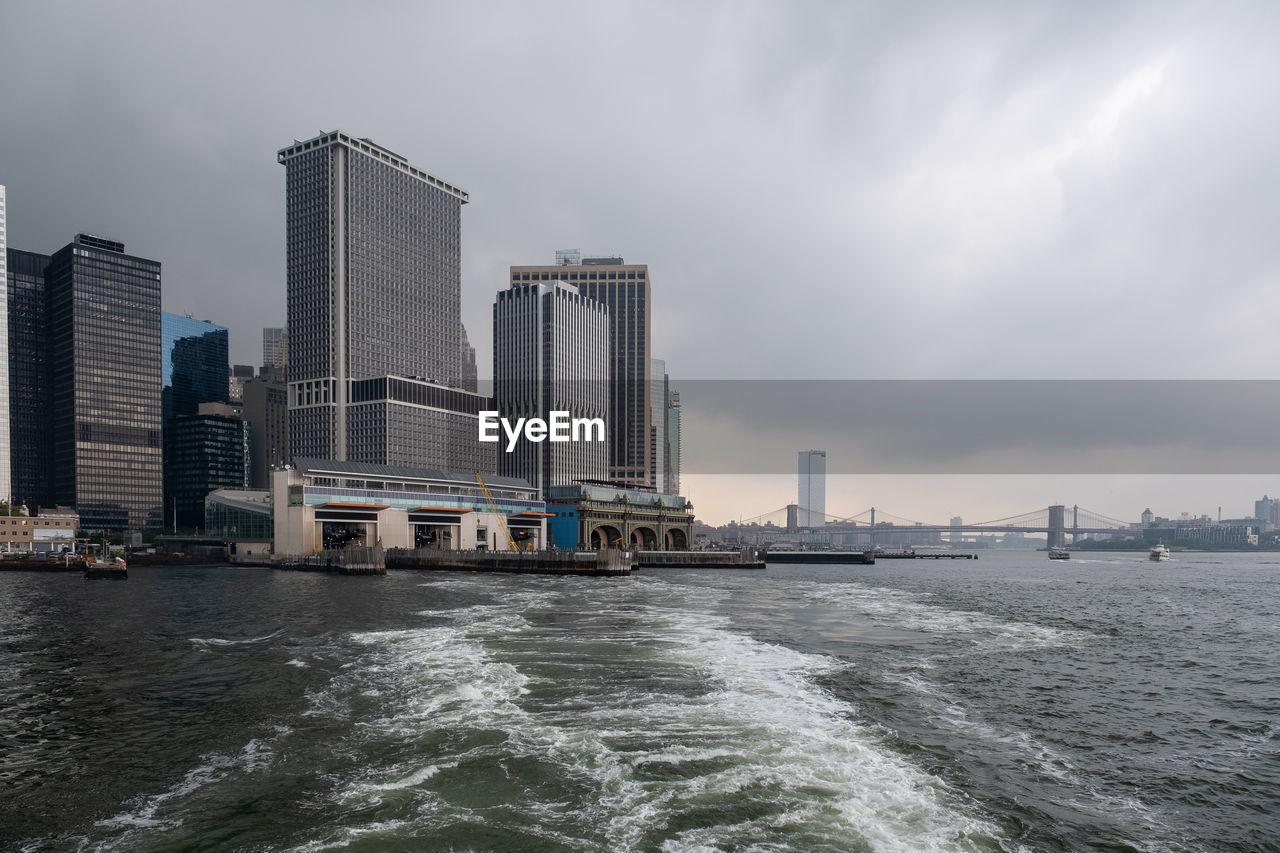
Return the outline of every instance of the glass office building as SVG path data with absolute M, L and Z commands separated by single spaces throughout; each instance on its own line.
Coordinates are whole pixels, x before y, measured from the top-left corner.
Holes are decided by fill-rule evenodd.
M 15 504 L 24 504 L 33 510 L 38 506 L 52 506 L 51 479 L 52 451 L 50 421 L 45 271 L 50 261 L 49 256 L 9 248 L 7 254 L 9 447 L 12 497 Z
M 203 494 L 193 499 L 192 492 L 204 487 L 203 463 L 187 466 L 194 458 L 186 447 L 182 459 L 176 455 L 175 439 L 179 432 L 178 423 L 197 415 L 202 403 L 226 403 L 229 397 L 228 376 L 228 328 L 186 316 L 161 313 L 161 370 L 163 379 L 162 404 L 165 525 L 173 524 L 175 507 L 181 502 L 185 509 L 180 520 L 184 527 L 198 527 L 203 521 Z M 183 429 L 184 441 L 200 443 L 194 436 L 199 426 L 189 425 Z M 238 485 L 241 479 L 235 479 L 233 483 L 220 485 Z
M 166 505 L 167 522 L 181 528 L 200 528 L 205 522 L 205 498 L 216 489 L 248 489 L 251 465 L 249 424 L 235 415 L 205 412 L 194 415 L 176 417 L 166 428 L 166 485 L 170 490 Z
M 161 368 L 163 380 L 163 409 L 165 422 L 175 415 L 195 415 L 200 403 L 228 401 L 228 329 L 206 321 L 169 313 L 161 313 Z
M 161 263 L 126 254 L 124 243 L 82 234 L 52 256 L 46 271 L 51 419 L 54 464 L 53 497 L 58 504 L 77 507 L 84 529 L 116 531 L 159 526 L 162 506 L 161 439 Z

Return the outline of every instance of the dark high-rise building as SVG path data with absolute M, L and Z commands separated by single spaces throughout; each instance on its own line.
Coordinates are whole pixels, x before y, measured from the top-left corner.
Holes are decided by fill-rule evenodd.
M 7 255 L 9 426 L 11 486 L 13 503 L 27 505 L 32 508 L 53 505 L 51 482 L 52 447 L 49 426 L 50 420 L 45 273 L 50 257 L 9 248 Z
M 161 444 L 161 263 L 126 254 L 122 243 L 80 233 L 71 244 L 53 254 L 46 271 L 54 501 L 61 505 L 76 506 L 84 529 L 121 530 L 159 526 L 162 508 Z
M 655 472 L 651 417 L 650 314 L 650 279 L 647 264 L 624 264 L 621 257 L 582 257 L 580 251 L 557 251 L 557 265 L 511 266 L 510 271 L 512 287 L 531 282 L 561 280 L 577 286 L 585 297 L 608 306 L 610 318 L 610 400 L 608 424 L 610 443 L 610 478 L 640 485 L 653 485 Z
M 372 455 L 398 460 L 382 464 L 426 465 L 405 455 L 415 451 L 409 446 L 394 447 L 395 439 L 366 422 L 356 431 L 348 397 L 353 383 L 380 377 L 460 389 L 469 381 L 461 316 L 461 207 L 469 200 L 466 192 L 411 165 L 406 159 L 370 141 L 336 131 L 279 150 L 278 161 L 286 167 L 288 359 L 291 456 L 338 460 L 368 459 Z M 415 428 L 430 431 L 414 439 L 441 446 L 462 434 L 474 446 L 478 432 L 471 405 L 428 418 L 392 396 L 384 400 L 395 411 L 379 422 L 415 422 Z M 368 449 L 365 442 L 389 446 L 386 451 Z
M 210 492 L 223 488 L 244 489 L 249 487 L 250 454 L 250 427 L 227 403 L 202 403 L 196 414 L 177 416 L 166 428 L 166 481 L 172 484 L 172 496 L 166 506 L 168 522 L 180 528 L 197 528 L 203 525 L 205 514 L 205 499 Z
M 163 482 L 165 522 L 172 524 L 177 495 L 188 489 L 190 474 L 175 462 L 177 424 L 181 419 L 196 416 L 201 404 L 228 402 L 228 329 L 206 321 L 169 313 L 161 313 L 162 368 Z M 197 526 L 203 520 L 202 497 L 200 517 L 191 526 Z
M 227 381 L 229 341 L 227 328 L 205 321 L 168 313 L 161 313 L 163 412 L 165 421 L 174 416 L 196 414 L 199 404 L 210 402 L 226 402 L 229 398 Z
M 515 285 L 498 293 L 494 306 L 494 408 L 512 423 L 517 418 L 550 418 L 553 411 L 566 412 L 569 418 L 596 419 L 607 423 L 609 400 L 609 312 L 603 304 L 583 297 L 578 287 L 559 281 Z M 569 485 L 580 479 L 606 480 L 609 473 L 609 448 L 606 429 L 598 440 L 519 442 L 510 453 L 504 445 L 497 448 L 498 474 L 525 479 L 546 494 L 550 486 Z M 595 438 L 583 431 L 579 439 Z

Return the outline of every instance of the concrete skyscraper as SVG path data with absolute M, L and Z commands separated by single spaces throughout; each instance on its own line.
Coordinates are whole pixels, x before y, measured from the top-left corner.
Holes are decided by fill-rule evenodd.
M 469 201 L 467 192 L 419 169 L 400 156 L 372 142 L 336 130 L 278 151 L 278 162 L 286 167 L 287 300 L 289 425 L 291 456 L 425 467 L 493 469 L 492 447 L 477 443 L 477 419 L 487 399 L 468 391 L 461 313 L 461 207 Z
M 596 418 L 607 422 L 609 399 L 609 318 L 607 306 L 583 296 L 577 286 L 560 281 L 520 284 L 499 292 L 494 305 L 494 408 L 513 423 L 516 418 L 549 418 L 552 411 L 567 411 L 569 418 Z M 550 486 L 571 484 L 576 479 L 605 479 L 609 472 L 609 447 L 606 434 L 601 440 L 557 442 L 520 441 L 509 454 L 503 446 L 497 452 L 499 474 L 526 479 L 545 493 Z
M 647 264 L 624 264 L 621 257 L 583 257 L 579 251 L 558 251 L 555 265 L 513 266 L 510 271 L 512 286 L 559 280 L 577 286 L 584 297 L 608 306 L 610 319 L 610 402 L 607 422 L 610 445 L 610 478 L 645 486 L 652 485 L 654 476 L 652 424 L 651 420 L 650 307 L 651 284 Z
M 283 376 L 287 364 L 288 344 L 288 335 L 284 328 L 263 327 L 263 353 L 261 366 L 265 369 L 273 370 Z
M 51 257 L 46 273 L 51 429 L 53 457 L 53 499 L 60 505 L 76 506 L 85 529 L 122 530 L 160 526 L 162 501 L 161 456 L 161 263 L 126 254 L 124 243 L 82 234 Z
M 826 452 L 822 450 L 807 450 L 798 453 L 798 489 L 799 525 L 805 527 L 819 527 L 825 524 L 825 492 Z

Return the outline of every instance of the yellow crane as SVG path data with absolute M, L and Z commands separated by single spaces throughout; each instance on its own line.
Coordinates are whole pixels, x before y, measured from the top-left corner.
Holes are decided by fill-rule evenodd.
M 479 469 L 474 469 L 474 475 L 488 504 L 491 513 L 495 516 L 511 550 L 516 551 L 520 550 L 511 534 L 504 515 L 500 511 L 492 494 L 484 480 Z

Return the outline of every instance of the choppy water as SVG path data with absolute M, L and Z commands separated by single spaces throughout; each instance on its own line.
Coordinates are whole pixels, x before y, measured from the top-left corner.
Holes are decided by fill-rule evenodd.
M 244 569 L 132 569 L 128 582 L 85 582 L 73 575 L 0 574 L 0 846 L 6 849 L 489 850 L 1280 850 L 1280 558 L 1255 555 L 1182 555 L 1174 562 L 1150 565 L 1139 553 L 1050 563 L 1042 554 L 989 553 L 977 562 L 885 562 L 873 567 L 781 567 L 762 572 L 656 571 L 616 580 L 401 573 L 382 578 L 345 578 Z

